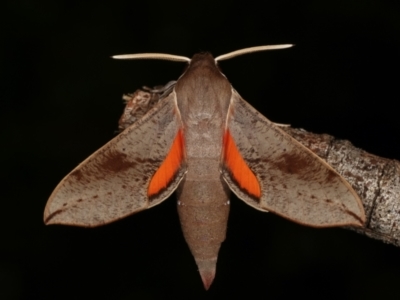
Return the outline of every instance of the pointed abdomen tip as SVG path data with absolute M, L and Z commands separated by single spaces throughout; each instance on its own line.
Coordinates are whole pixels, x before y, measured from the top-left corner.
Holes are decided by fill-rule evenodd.
M 212 272 L 206 271 L 208 272 L 202 272 L 200 269 L 200 273 L 204 287 L 207 291 L 209 289 L 214 279 L 215 275 L 215 270 Z
M 197 265 L 199 269 L 200 276 L 201 276 L 204 287 L 207 291 L 209 289 L 214 279 L 216 271 L 216 257 L 215 259 L 207 260 L 196 260 Z

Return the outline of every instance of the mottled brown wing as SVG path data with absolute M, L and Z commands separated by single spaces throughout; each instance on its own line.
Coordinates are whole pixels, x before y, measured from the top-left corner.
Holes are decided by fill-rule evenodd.
M 255 208 L 264 211 L 270 211 L 296 222 L 306 225 L 318 227 L 324 227 L 348 225 L 362 226 L 365 221 L 365 213 L 361 202 L 358 196 L 346 180 L 324 161 L 268 120 L 245 101 L 233 89 L 227 124 L 226 133 L 232 141 L 225 137 L 224 147 L 232 149 L 224 151 L 222 162 L 222 173 L 231 190 L 244 201 Z M 243 159 L 246 167 L 241 167 L 241 158 L 233 159 L 228 155 L 235 156 L 235 150 Z M 243 173 L 239 169 L 244 169 Z
M 175 190 L 186 171 L 182 135 L 182 125 L 179 111 L 176 102 L 176 95 L 173 91 L 169 96 L 161 101 L 143 117 L 85 160 L 61 181 L 48 200 L 44 214 L 44 220 L 46 224 L 61 224 L 92 227 L 102 225 L 156 205 L 165 199 Z M 153 187 L 149 192 L 150 181 Z

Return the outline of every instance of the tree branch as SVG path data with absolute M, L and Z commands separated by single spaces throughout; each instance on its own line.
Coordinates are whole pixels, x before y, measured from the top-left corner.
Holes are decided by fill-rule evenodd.
M 396 246 L 400 246 L 400 162 L 373 155 L 353 146 L 349 141 L 336 139 L 332 136 L 325 134 L 316 134 L 287 126 L 280 127 L 290 135 L 323 159 L 329 164 L 350 183 L 361 199 L 366 213 L 366 222 L 364 228 L 344 227 L 354 231 Z M 121 131 L 128 127 L 138 120 L 171 91 L 173 84 L 169 83 L 164 86 L 157 86 L 152 89 L 145 87 L 123 97 L 126 102 L 126 106 L 119 122 L 119 127 Z
M 346 227 L 355 231 L 380 240 L 384 242 L 400 246 L 400 179 L 400 164 L 397 160 L 392 160 L 373 155 L 353 146 L 349 141 L 336 139 L 330 135 L 324 134 L 316 134 L 308 132 L 302 129 L 296 129 L 287 127 L 282 129 L 323 159 L 342 175 L 352 186 L 360 197 L 363 203 L 366 215 L 366 223 L 364 228 L 356 228 Z

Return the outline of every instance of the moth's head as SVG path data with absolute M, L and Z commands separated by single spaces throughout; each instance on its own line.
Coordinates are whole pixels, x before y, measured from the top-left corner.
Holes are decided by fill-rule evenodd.
M 215 60 L 215 59 L 211 53 L 207 52 L 201 52 L 194 55 L 193 56 L 190 60 L 186 69 L 186 70 L 189 68 L 194 69 L 198 68 L 207 67 L 215 68 L 215 67 L 217 63 Z
M 246 48 L 228 53 L 215 58 L 208 52 L 195 54 L 191 59 L 187 57 L 168 54 L 158 53 L 146 53 L 134 54 L 116 55 L 111 58 L 118 59 L 155 59 L 175 61 L 182 62 L 188 62 L 191 66 L 202 61 L 205 62 L 214 62 L 216 65 L 218 61 L 225 60 L 238 56 L 249 53 L 270 50 L 285 49 L 293 46 L 293 44 L 284 44 L 280 45 L 258 46 L 254 47 Z

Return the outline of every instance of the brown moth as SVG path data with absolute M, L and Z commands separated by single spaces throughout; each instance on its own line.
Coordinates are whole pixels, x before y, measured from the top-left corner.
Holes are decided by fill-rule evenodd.
M 44 213 L 44 223 L 92 227 L 103 225 L 156 205 L 167 199 L 176 189 L 178 199 L 177 206 L 183 233 L 196 262 L 205 288 L 209 288 L 215 276 L 218 251 L 225 238 L 229 209 L 230 190 L 247 204 L 263 212 L 272 212 L 295 222 L 313 227 L 352 226 L 362 226 L 365 221 L 365 213 L 360 199 L 349 183 L 329 165 L 262 115 L 250 105 L 236 92 L 217 66 L 218 61 L 251 52 L 291 47 L 291 44 L 248 48 L 214 58 L 208 53 L 195 54 L 192 59 L 184 57 L 154 53 L 126 55 L 113 57 L 132 59 L 145 58 L 184 61 L 188 63 L 188 67 L 175 84 L 171 84 L 167 93 L 137 120 L 116 137 L 85 160 L 62 180 L 49 198 Z

